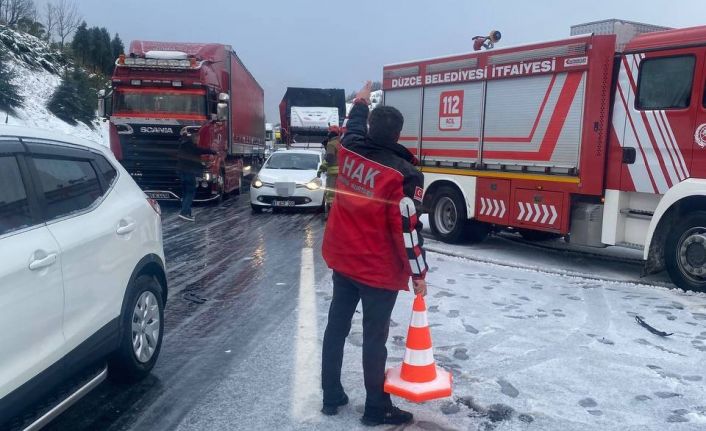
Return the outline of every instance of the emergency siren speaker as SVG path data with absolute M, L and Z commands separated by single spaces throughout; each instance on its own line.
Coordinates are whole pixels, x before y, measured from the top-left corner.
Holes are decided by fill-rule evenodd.
M 477 51 L 483 48 L 488 49 L 492 49 L 497 42 L 501 39 L 501 32 L 496 30 L 492 30 L 488 36 L 479 36 L 473 37 L 474 45 L 474 50 Z

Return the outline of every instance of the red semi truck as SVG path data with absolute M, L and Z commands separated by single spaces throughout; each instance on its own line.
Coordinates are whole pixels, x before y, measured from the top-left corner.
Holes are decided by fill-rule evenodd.
M 239 190 L 244 172 L 263 161 L 265 146 L 264 98 L 262 89 L 229 45 L 132 41 L 128 54 L 117 59 L 112 81 L 112 93 L 100 103 L 110 121 L 110 145 L 115 155 L 149 197 L 164 200 L 180 200 L 181 186 L 177 170 L 177 151 L 181 132 L 185 130 L 199 134 L 199 146 L 217 151 L 216 155 L 203 156 L 203 173 L 199 179 L 195 201 L 216 200 L 231 192 Z
M 639 26 L 610 35 L 610 29 L 632 24 L 603 22 L 585 26 L 592 34 L 574 36 L 567 39 L 384 66 L 384 104 L 397 107 L 406 118 L 400 142 L 421 159 L 426 182 L 424 199 L 433 233 L 443 241 L 454 242 L 467 238 L 481 240 L 492 229 L 513 229 L 530 239 L 564 236 L 573 243 L 597 247 L 617 245 L 643 250 L 646 274 L 666 269 L 676 285 L 706 292 L 706 27 L 661 31 L 642 34 Z

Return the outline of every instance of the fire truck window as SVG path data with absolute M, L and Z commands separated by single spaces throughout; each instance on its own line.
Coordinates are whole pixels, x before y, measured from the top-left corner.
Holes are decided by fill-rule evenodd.
M 687 108 L 690 104 L 690 99 L 692 90 L 695 56 L 679 56 L 675 57 L 648 59 L 643 61 L 640 68 L 637 100 L 636 107 L 643 110 L 670 109 Z

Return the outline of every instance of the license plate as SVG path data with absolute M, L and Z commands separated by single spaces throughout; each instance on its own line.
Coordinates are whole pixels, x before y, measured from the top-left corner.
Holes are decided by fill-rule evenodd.
M 290 200 L 277 200 L 272 202 L 273 207 L 293 207 L 295 206 L 295 202 Z
M 149 198 L 161 200 L 169 199 L 173 199 L 173 197 L 171 194 L 163 192 L 146 192 L 146 193 Z

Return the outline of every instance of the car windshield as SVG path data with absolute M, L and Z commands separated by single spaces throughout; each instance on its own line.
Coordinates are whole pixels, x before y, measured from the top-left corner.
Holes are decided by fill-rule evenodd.
M 297 153 L 277 153 L 272 155 L 265 165 L 265 168 L 272 169 L 310 170 L 317 170 L 320 161 L 319 156 L 315 154 Z
M 204 91 L 183 90 L 153 89 L 144 89 L 136 88 L 134 89 L 119 89 L 115 94 L 114 110 L 115 114 L 139 115 L 142 114 L 162 114 L 198 116 L 206 116 L 206 100 Z

